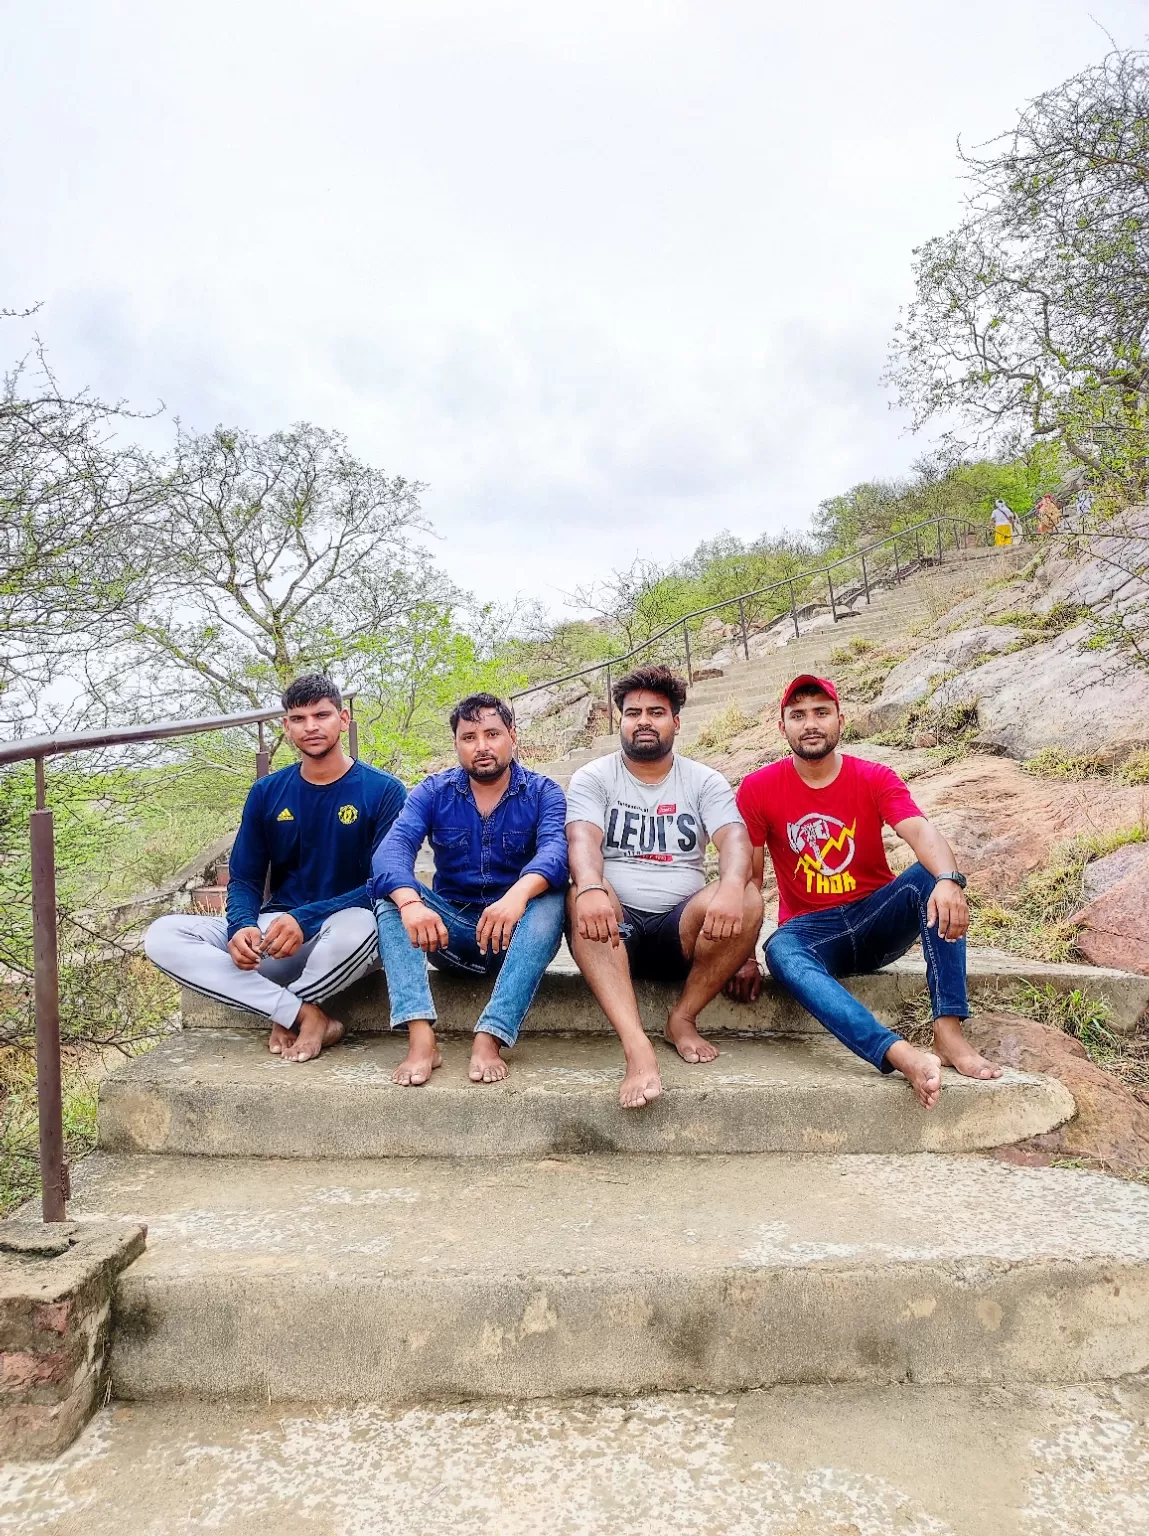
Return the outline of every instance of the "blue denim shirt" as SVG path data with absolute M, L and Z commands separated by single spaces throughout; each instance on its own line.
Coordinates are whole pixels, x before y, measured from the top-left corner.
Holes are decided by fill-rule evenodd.
M 525 769 L 515 760 L 507 791 L 485 819 L 477 808 L 466 771 L 461 766 L 427 777 L 409 796 L 395 822 L 373 855 L 371 895 L 376 902 L 402 887 L 415 887 L 414 861 L 425 838 L 429 838 L 435 858 L 434 891 L 452 903 L 487 905 L 501 898 L 518 879 L 529 872 L 541 875 L 552 889 L 564 889 L 568 878 L 568 857 L 565 830 L 565 796 L 554 780 Z

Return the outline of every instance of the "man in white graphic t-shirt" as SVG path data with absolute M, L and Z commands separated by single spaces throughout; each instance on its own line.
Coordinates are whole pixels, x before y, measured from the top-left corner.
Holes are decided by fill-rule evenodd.
M 754 951 L 763 916 L 762 895 L 753 882 L 751 844 L 729 784 L 717 771 L 673 752 L 687 685 L 665 666 L 639 668 L 616 683 L 612 695 L 621 715 L 621 751 L 584 766 L 572 776 L 567 795 L 567 830 L 572 886 L 568 899 L 570 942 L 574 957 L 622 1043 L 627 1066 L 619 1097 L 623 1108 L 640 1108 L 660 1095 L 661 1085 L 655 1051 L 642 1026 L 632 980 L 636 976 L 683 982 L 683 991 L 668 1016 L 665 1037 L 690 1064 L 713 1061 L 718 1050 L 697 1033 L 697 1016 Z M 709 841 L 719 849 L 719 880 L 706 884 L 705 855 Z

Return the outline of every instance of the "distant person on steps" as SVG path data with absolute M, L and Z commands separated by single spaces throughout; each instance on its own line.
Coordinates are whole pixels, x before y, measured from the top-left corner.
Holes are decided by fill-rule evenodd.
M 511 707 L 494 695 L 483 693 L 462 699 L 450 716 L 459 766 L 430 776 L 414 789 L 375 857 L 373 886 L 381 955 L 387 981 L 392 1029 L 407 1027 L 409 1052 L 392 1076 L 400 1086 L 421 1086 L 442 1062 L 434 1031 L 436 1015 L 425 964 L 460 975 L 496 977 L 493 991 L 475 1026 L 469 1074 L 472 1083 L 494 1083 L 508 1076 L 501 1049 L 513 1047 L 544 972 L 561 944 L 567 871 L 563 792 L 553 780 L 522 767 L 514 758 L 517 739 Z M 435 857 L 434 883 L 430 888 L 415 879 L 415 857 L 427 838 Z
M 765 851 L 769 850 L 779 890 L 779 925 L 764 949 L 768 971 L 844 1045 L 883 1072 L 900 1071 L 924 1107 L 931 1110 L 939 1100 L 943 1063 L 970 1077 L 989 1080 L 1002 1074 L 966 1041 L 961 1026 L 968 1013 L 964 937 L 970 921 L 964 882 L 948 842 L 916 806 L 905 783 L 888 767 L 839 751 L 843 720 L 832 681 L 805 674 L 794 679 L 782 695 L 779 726 L 792 755 L 746 776 L 738 791 L 738 804 L 753 842 L 755 879 L 762 884 Z M 836 978 L 873 972 L 903 955 L 920 937 L 934 1016 L 934 1052 L 921 1051 L 884 1026 Z M 918 861 L 896 878 L 888 867 L 882 838 L 883 824 L 889 825 L 916 855 Z M 757 961 L 751 957 L 726 990 L 737 1001 L 754 1001 L 763 979 Z
M 626 1066 L 619 1097 L 623 1108 L 638 1109 L 660 1096 L 661 1082 L 656 1055 L 640 1017 L 633 981 L 637 976 L 682 983 L 682 992 L 668 1015 L 664 1035 L 683 1060 L 693 1064 L 713 1062 L 719 1051 L 698 1033 L 697 1017 L 754 950 L 763 916 L 761 891 L 753 882 L 750 842 L 728 781 L 714 769 L 674 752 L 687 685 L 664 666 L 637 668 L 614 685 L 613 698 L 620 712 L 620 751 L 582 766 L 572 777 L 568 790 L 567 825 L 573 886 L 568 898 L 570 940 L 574 957 L 622 1044 Z M 704 855 L 711 841 L 718 850 L 719 879 L 707 884 Z
M 307 675 L 293 680 L 282 696 L 285 738 L 300 753 L 300 761 L 256 781 L 249 793 L 231 855 L 226 918 L 178 913 L 156 919 L 145 936 L 145 951 L 156 966 L 184 986 L 227 1005 L 271 1018 L 270 1051 L 291 1062 L 307 1062 L 343 1038 L 344 1025 L 326 1014 L 320 1004 L 378 965 L 376 930 L 367 887 L 373 853 L 403 805 L 407 793 L 398 778 L 349 757 L 341 743 L 350 718 L 337 686 L 324 675 Z

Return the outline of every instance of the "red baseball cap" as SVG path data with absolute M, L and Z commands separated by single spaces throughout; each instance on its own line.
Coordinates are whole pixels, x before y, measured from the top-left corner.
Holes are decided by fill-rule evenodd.
M 835 686 L 831 680 L 810 674 L 803 674 L 794 678 L 783 692 L 780 705 L 780 714 L 783 713 L 794 693 L 803 688 L 816 688 L 824 693 L 836 703 L 840 704 L 838 694 Z

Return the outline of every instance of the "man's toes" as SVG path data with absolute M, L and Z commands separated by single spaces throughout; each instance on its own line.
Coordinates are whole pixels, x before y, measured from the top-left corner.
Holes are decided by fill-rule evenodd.
M 481 1062 L 472 1061 L 469 1068 L 468 1075 L 470 1080 L 475 1083 L 479 1083 L 484 1081 L 484 1068 Z

